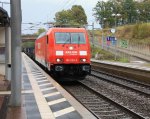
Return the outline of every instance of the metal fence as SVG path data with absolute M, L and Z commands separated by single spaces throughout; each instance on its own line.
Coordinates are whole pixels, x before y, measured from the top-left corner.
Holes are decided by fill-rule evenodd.
M 150 61 L 150 44 L 142 43 L 144 44 L 132 42 L 128 41 L 130 40 L 124 39 L 117 39 L 111 36 L 112 37 L 107 36 L 103 36 L 103 40 L 102 41 L 102 37 L 96 36 L 95 35 L 94 41 L 92 43 L 94 42 L 94 44 L 96 47 L 100 47 L 100 48 L 104 49 L 113 53 L 116 53 L 120 55 L 123 55 L 124 58 L 125 54 L 131 55 L 133 56 L 140 57 L 142 58 Z

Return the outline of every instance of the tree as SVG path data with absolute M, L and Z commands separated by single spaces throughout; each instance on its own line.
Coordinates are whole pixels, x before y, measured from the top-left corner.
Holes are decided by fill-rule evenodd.
M 72 16 L 70 10 L 63 10 L 61 11 L 56 13 L 55 16 L 56 24 L 61 24 L 59 25 L 63 24 L 67 24 L 72 20 Z
M 110 0 L 106 2 L 102 1 L 98 1 L 96 5 L 93 10 L 94 11 L 94 15 L 97 21 L 99 21 L 100 24 L 105 27 L 106 26 L 112 27 L 114 24 L 115 22 L 117 26 L 118 25 L 131 23 L 142 22 L 149 22 L 150 20 L 150 0 L 136 1 L 138 0 Z M 113 17 L 112 14 L 121 14 L 121 16 L 119 17 Z
M 81 24 L 79 25 L 83 25 L 87 24 L 87 17 L 83 8 L 81 8 L 83 7 L 79 5 L 76 5 L 72 6 L 71 10 L 71 14 L 73 19 L 72 20 L 76 23 Z
M 135 23 L 137 18 L 136 5 L 135 3 L 137 3 L 133 0 L 125 0 L 122 2 L 122 6 L 123 10 L 122 8 L 124 16 L 124 21 L 127 23 Z
M 63 24 L 68 25 L 83 25 L 87 24 L 87 17 L 83 8 L 81 8 L 83 7 L 79 5 L 75 5 L 73 6 L 72 7 L 72 8 L 68 10 L 63 10 L 59 12 L 58 11 L 55 15 L 55 18 L 54 18 L 56 22 L 56 24 L 61 25 L 65 25 Z
M 106 26 L 110 27 L 114 25 L 115 24 L 115 20 L 118 20 L 116 21 L 118 24 L 119 20 L 114 17 L 112 17 L 112 14 L 119 14 L 117 13 L 121 14 L 121 8 L 122 10 L 121 6 L 121 2 L 118 0 L 119 1 L 114 0 L 110 0 L 106 2 L 102 1 L 98 1 L 98 3 L 97 3 L 95 8 L 93 9 L 94 13 L 94 17 L 95 16 L 97 21 L 99 21 L 99 23 L 104 27 L 108 27 Z
M 44 32 L 46 32 L 46 29 L 42 28 L 38 29 L 37 33 L 34 34 L 37 35 L 37 36 Z
M 142 2 L 138 2 L 137 5 L 137 11 L 138 13 L 137 12 L 138 16 L 138 21 L 141 22 L 149 22 L 150 20 L 150 0 L 145 0 Z
M 97 3 L 95 8 L 92 10 L 95 11 L 94 16 L 95 16 L 97 21 L 99 21 L 99 24 L 103 25 L 104 21 L 103 18 L 107 17 L 106 16 L 105 12 L 105 8 L 106 6 L 104 1 L 98 1 L 98 3 Z

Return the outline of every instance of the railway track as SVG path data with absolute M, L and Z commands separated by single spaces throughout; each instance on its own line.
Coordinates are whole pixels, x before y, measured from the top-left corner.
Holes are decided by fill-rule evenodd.
M 77 83 L 76 85 L 66 86 L 65 87 L 70 93 L 86 107 L 99 118 L 106 119 L 111 119 L 113 118 L 118 119 L 127 118 L 132 119 L 130 118 L 137 119 L 150 119 L 150 113 L 149 115 L 150 107 L 150 93 L 149 95 L 150 89 L 150 85 L 146 84 L 132 80 L 126 79 L 112 75 L 108 74 L 106 74 L 103 72 L 92 71 L 92 75 L 87 77 L 88 78 L 84 80 Z
M 150 96 L 150 85 L 148 84 L 147 84 L 140 82 L 130 79 L 124 78 L 119 76 L 104 72 L 100 71 L 92 70 L 91 75 L 100 79 L 101 80 L 109 82 L 125 88 L 139 93 L 146 96 Z
M 146 118 L 133 111 L 131 110 L 133 109 L 128 109 L 127 107 L 120 105 L 122 104 L 117 103 L 113 100 L 107 95 L 101 93 L 95 89 L 89 86 L 84 82 L 77 82 L 74 86 L 74 84 L 69 86 L 67 85 L 64 86 L 66 90 L 70 92 L 73 96 L 87 108 L 98 118 L 107 119 L 144 119 Z

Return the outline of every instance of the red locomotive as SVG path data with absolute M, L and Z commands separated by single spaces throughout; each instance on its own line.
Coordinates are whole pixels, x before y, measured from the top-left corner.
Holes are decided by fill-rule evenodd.
M 74 77 L 84 77 L 91 72 L 90 57 L 90 44 L 86 30 L 83 28 L 61 28 L 55 27 L 57 28 L 50 28 L 47 33 L 43 33 L 36 39 L 35 44 L 35 60 L 39 62 L 41 64 L 51 72 L 57 75 L 74 75 Z

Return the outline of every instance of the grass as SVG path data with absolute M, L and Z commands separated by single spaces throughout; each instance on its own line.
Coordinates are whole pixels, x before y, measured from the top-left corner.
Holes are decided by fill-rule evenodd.
M 150 67 L 150 63 L 148 64 L 144 64 L 144 66 L 149 67 Z
M 136 46 L 143 45 L 150 46 L 150 23 L 137 23 L 139 24 L 126 25 L 117 27 L 116 29 L 117 29 L 115 34 L 116 38 L 122 40 L 120 39 L 128 40 L 129 42 L 129 44 L 134 44 Z M 92 57 L 94 58 L 96 54 L 97 53 L 101 54 L 100 60 L 101 59 L 114 61 L 114 57 L 116 57 L 112 54 L 99 48 L 100 49 L 96 48 L 92 48 Z M 94 36 L 101 38 L 103 32 L 104 37 L 105 36 L 111 36 L 113 35 L 110 31 L 111 28 L 105 28 L 107 29 L 99 30 L 94 30 Z M 130 61 L 128 57 L 127 58 L 123 57 L 119 57 L 118 59 L 118 56 L 116 61 L 122 62 L 126 63 Z M 90 36 L 92 35 L 92 31 L 90 29 Z
M 145 23 L 141 24 L 138 24 L 134 25 L 133 30 L 133 32 L 132 37 L 135 38 L 141 39 L 145 38 L 149 38 L 150 36 L 150 23 Z
M 111 53 L 100 48 L 91 46 L 92 52 L 92 58 L 95 58 L 95 55 L 98 53 L 100 56 L 101 57 L 97 59 L 107 59 L 112 60 L 110 59 L 114 58 L 114 55 Z
M 91 46 L 92 52 L 92 58 L 95 58 L 95 56 L 98 52 L 99 55 L 100 56 L 95 59 L 100 60 L 106 60 L 111 61 L 116 61 L 124 63 L 128 63 L 129 61 L 129 59 L 124 57 L 118 57 L 117 55 L 116 60 L 115 59 L 115 55 L 111 53 L 100 48 Z
M 116 34 L 115 34 L 118 39 L 125 39 L 130 41 L 128 42 L 139 43 L 146 44 L 150 44 L 150 23 L 137 23 L 139 24 L 128 25 L 120 26 L 115 29 L 117 29 Z M 104 36 L 111 36 L 113 35 L 110 31 L 111 28 L 105 28 L 107 29 L 103 29 L 103 32 Z M 94 30 L 95 37 L 96 36 L 102 36 L 102 30 Z
M 117 61 L 124 63 L 129 63 L 129 59 L 125 58 L 119 58 L 119 60 Z

